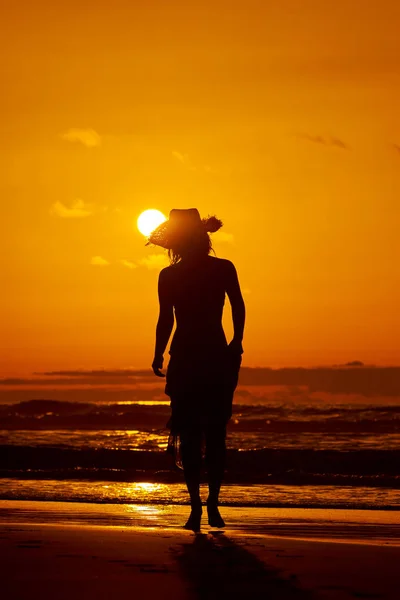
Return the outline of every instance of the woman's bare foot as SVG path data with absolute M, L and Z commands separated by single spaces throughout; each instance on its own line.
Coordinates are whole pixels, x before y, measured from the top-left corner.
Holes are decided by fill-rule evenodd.
M 223 519 L 220 514 L 217 504 L 207 502 L 208 523 L 212 527 L 222 528 L 225 527 L 225 523 Z
M 184 526 L 185 529 L 190 530 L 196 532 L 200 531 L 201 525 L 200 527 L 201 522 L 202 510 L 201 505 L 200 507 L 192 508 L 190 515 L 188 520 Z

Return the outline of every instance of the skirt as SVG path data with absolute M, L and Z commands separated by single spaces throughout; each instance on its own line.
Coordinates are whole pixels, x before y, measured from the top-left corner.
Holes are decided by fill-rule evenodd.
M 232 415 L 232 405 L 234 393 L 237 385 L 242 356 L 234 352 L 227 346 L 215 352 L 201 353 L 180 352 L 174 351 L 171 355 L 166 375 L 166 383 L 165 392 L 171 399 L 171 418 L 168 424 L 173 434 L 178 434 L 183 428 L 192 427 L 201 427 L 217 424 L 227 424 Z

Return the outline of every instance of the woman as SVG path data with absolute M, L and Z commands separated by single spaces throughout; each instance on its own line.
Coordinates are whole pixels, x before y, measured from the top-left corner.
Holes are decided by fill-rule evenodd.
M 175 311 L 176 327 L 170 349 L 170 359 L 167 371 L 165 393 L 171 397 L 172 416 L 170 422 L 172 436 L 179 436 L 183 469 L 191 504 L 191 514 L 184 528 L 196 531 L 200 529 L 202 510 L 200 495 L 200 476 L 202 457 L 202 441 L 204 437 L 206 448 L 205 457 L 208 475 L 209 493 L 207 502 L 208 522 L 212 527 L 224 527 L 224 522 L 218 510 L 219 493 L 224 474 L 226 425 L 231 416 L 233 395 L 236 387 L 243 349 L 242 344 L 245 316 L 245 308 L 235 268 L 232 262 L 210 256 L 212 248 L 209 232 L 216 232 L 223 224 L 213 216 L 202 220 L 197 209 L 175 210 L 170 211 L 169 220 L 158 227 L 149 238 L 149 242 L 168 249 L 171 265 L 160 272 L 158 286 L 160 309 L 156 332 L 155 354 L 152 366 L 155 375 L 162 377 L 163 356 L 173 328 Z M 226 293 L 231 303 L 234 329 L 234 337 L 228 346 L 221 322 Z

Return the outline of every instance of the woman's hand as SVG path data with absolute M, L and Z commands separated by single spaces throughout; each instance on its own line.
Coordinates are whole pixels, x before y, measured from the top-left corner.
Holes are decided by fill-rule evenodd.
M 163 367 L 163 356 L 155 356 L 152 364 L 152 368 L 155 375 L 159 377 L 165 377 L 165 374 L 160 371 Z
M 242 343 L 240 340 L 233 338 L 231 342 L 229 343 L 228 347 L 231 353 L 235 355 L 239 355 L 243 354 L 243 348 Z

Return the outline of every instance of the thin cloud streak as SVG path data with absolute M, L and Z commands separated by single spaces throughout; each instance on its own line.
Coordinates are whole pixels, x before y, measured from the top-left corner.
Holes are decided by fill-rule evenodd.
M 299 134 L 298 137 L 307 141 L 317 144 L 329 147 L 336 147 L 343 150 L 349 150 L 349 145 L 342 140 L 338 138 L 329 136 L 323 137 L 325 136 L 317 135 L 315 136 L 307 134 Z
M 109 261 L 100 256 L 95 256 L 91 258 L 91 264 L 95 266 L 107 266 L 111 263 Z
M 60 136 L 63 140 L 74 143 L 76 142 L 80 143 L 89 148 L 97 147 L 101 145 L 101 137 L 95 130 L 91 129 L 87 129 L 71 128 Z
M 79 218 L 84 218 L 89 216 L 93 214 L 91 207 L 91 205 L 87 204 L 81 199 L 77 199 L 70 207 L 67 206 L 61 202 L 58 201 L 52 204 L 50 208 L 50 214 L 57 217 L 62 218 L 70 219 Z
M 172 156 L 186 168 L 186 169 L 194 171 L 196 168 L 191 162 L 188 155 L 187 154 L 183 154 L 177 151 L 172 151 Z
M 213 167 L 207 164 L 201 165 L 194 165 L 190 158 L 188 154 L 184 153 L 175 150 L 172 151 L 172 155 L 176 161 L 180 163 L 183 167 L 189 171 L 203 172 L 212 174 L 217 172 Z
M 234 238 L 233 234 L 227 232 L 221 231 L 219 231 L 212 235 L 215 235 L 215 241 L 227 243 L 233 243 L 234 239 Z
M 135 376 L 139 377 L 148 376 L 153 376 L 152 369 L 134 369 L 128 368 L 126 369 L 99 369 L 87 370 L 83 369 L 63 370 L 40 372 L 35 372 L 34 375 L 47 376 L 90 377 L 100 377 L 107 376 L 105 377 L 114 376 L 119 377 L 123 376 L 128 377 Z
M 124 266 L 130 269 L 134 269 L 137 268 L 137 265 L 133 262 L 126 259 L 122 259 L 118 262 Z
M 164 254 L 154 254 L 141 259 L 139 262 L 139 264 L 146 267 L 151 270 L 163 268 L 169 265 L 168 257 Z
M 279 369 L 242 367 L 239 382 L 241 386 L 255 387 L 260 386 L 286 386 L 292 389 L 301 388 L 307 393 L 324 392 L 335 394 L 357 394 L 367 397 L 388 396 L 393 397 L 400 396 L 400 367 L 348 366 L 338 366 L 340 367 L 294 368 L 283 368 Z M 67 370 L 53 371 L 34 374 L 39 376 L 64 377 L 71 377 L 69 383 L 73 386 L 73 378 L 87 379 L 88 383 L 100 383 L 111 378 L 121 381 L 125 378 L 127 383 L 138 384 L 151 384 L 155 385 L 154 376 L 150 369 L 110 369 L 88 371 L 80 370 Z M 1 386 L 13 385 L 24 387 L 24 379 L 7 379 L 0 381 Z M 34 379 L 27 379 L 34 385 Z

